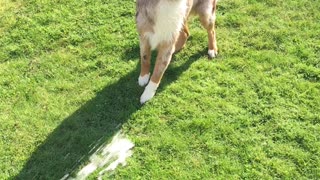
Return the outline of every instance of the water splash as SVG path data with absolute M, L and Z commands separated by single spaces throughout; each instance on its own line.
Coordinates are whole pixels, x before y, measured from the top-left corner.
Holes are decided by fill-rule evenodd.
M 126 165 L 126 159 L 132 155 L 132 149 L 135 145 L 129 140 L 120 132 L 118 132 L 113 138 L 111 142 L 111 143 L 104 145 L 97 149 L 95 153 L 89 158 L 90 162 L 80 170 L 77 174 L 75 178 L 68 178 L 68 174 L 60 180 L 68 179 L 67 178 L 70 180 L 76 179 L 74 180 L 83 180 L 98 169 L 102 168 L 104 168 L 99 172 L 99 176 L 98 179 L 101 179 L 102 175 L 107 172 L 115 170 L 119 164 Z M 105 168 L 102 167 L 108 166 Z

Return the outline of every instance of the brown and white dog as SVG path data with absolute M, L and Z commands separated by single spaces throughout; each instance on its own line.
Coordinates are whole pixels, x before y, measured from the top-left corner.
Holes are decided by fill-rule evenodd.
M 189 31 L 187 25 L 187 20 L 190 14 L 195 14 L 199 15 L 201 23 L 208 33 L 208 52 L 209 58 L 214 58 L 217 54 L 218 49 L 217 48 L 215 29 L 216 6 L 217 0 L 137 0 L 136 8 L 137 12 L 136 17 L 136 22 L 140 40 L 141 71 L 138 80 L 139 85 L 143 86 L 147 85 L 140 99 L 142 104 L 149 100 L 154 96 L 163 75 L 167 67 L 171 60 L 172 54 L 183 48 L 189 36 Z M 154 50 L 155 48 L 158 52 L 154 69 L 152 76 L 150 77 L 150 70 L 151 50 Z

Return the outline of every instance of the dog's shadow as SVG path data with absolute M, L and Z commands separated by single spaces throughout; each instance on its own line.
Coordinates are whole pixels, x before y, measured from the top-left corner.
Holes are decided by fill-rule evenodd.
M 133 113 L 139 110 L 141 106 L 139 102 L 139 98 L 143 90 L 137 83 L 137 78 L 139 74 L 139 67 L 122 77 L 119 81 L 106 87 L 95 95 L 96 96 L 64 120 L 34 152 L 15 179 L 59 179 L 79 168 L 80 165 L 87 161 L 91 154 L 103 143 L 110 140 L 121 127 L 129 118 Z M 176 80 L 182 72 L 189 68 L 191 64 L 206 53 L 202 51 L 190 57 L 180 66 L 173 68 L 169 67 L 164 77 L 165 81 L 160 86 L 159 93 L 163 90 L 165 86 Z M 123 54 L 123 59 L 139 59 L 139 47 L 133 47 Z M 137 54 L 133 58 L 132 54 Z

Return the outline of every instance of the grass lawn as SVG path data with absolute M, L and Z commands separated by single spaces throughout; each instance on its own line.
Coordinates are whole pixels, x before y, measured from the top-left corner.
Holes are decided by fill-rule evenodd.
M 301 179 L 320 179 L 320 0 L 303 1 L 295 0 L 221 0 L 218 4 L 217 33 L 219 57 L 211 61 L 207 57 L 207 36 L 196 17 L 190 20 L 191 35 L 186 48 L 174 56 L 155 97 L 142 107 L 138 101 L 144 88 L 139 87 L 137 81 L 139 73 L 139 45 L 135 24 L 135 2 L 127 0 L 84 1 L 70 0 L 0 0 L 0 179 L 59 179 L 69 173 L 74 174 L 85 165 L 93 149 L 110 140 L 120 128 L 135 144 L 134 152 L 127 165 L 104 177 L 118 179 Z M 88 178 L 96 179 L 97 172 Z

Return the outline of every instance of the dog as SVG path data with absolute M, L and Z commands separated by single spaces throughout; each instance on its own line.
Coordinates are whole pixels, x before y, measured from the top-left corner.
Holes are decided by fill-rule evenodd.
M 136 0 L 136 25 L 139 36 L 140 45 L 141 67 L 138 83 L 141 87 L 146 86 L 143 93 L 140 98 L 140 103 L 143 104 L 153 98 L 159 85 L 163 75 L 171 60 L 173 54 L 183 48 L 189 36 L 189 32 L 187 22 L 188 17 L 192 14 L 199 15 L 199 18 L 202 25 L 207 31 L 208 35 L 208 52 L 209 58 L 213 58 L 217 56 L 218 52 L 215 29 L 216 9 L 217 0 Z M 151 50 L 157 50 L 157 56 L 153 73 L 150 79 Z

